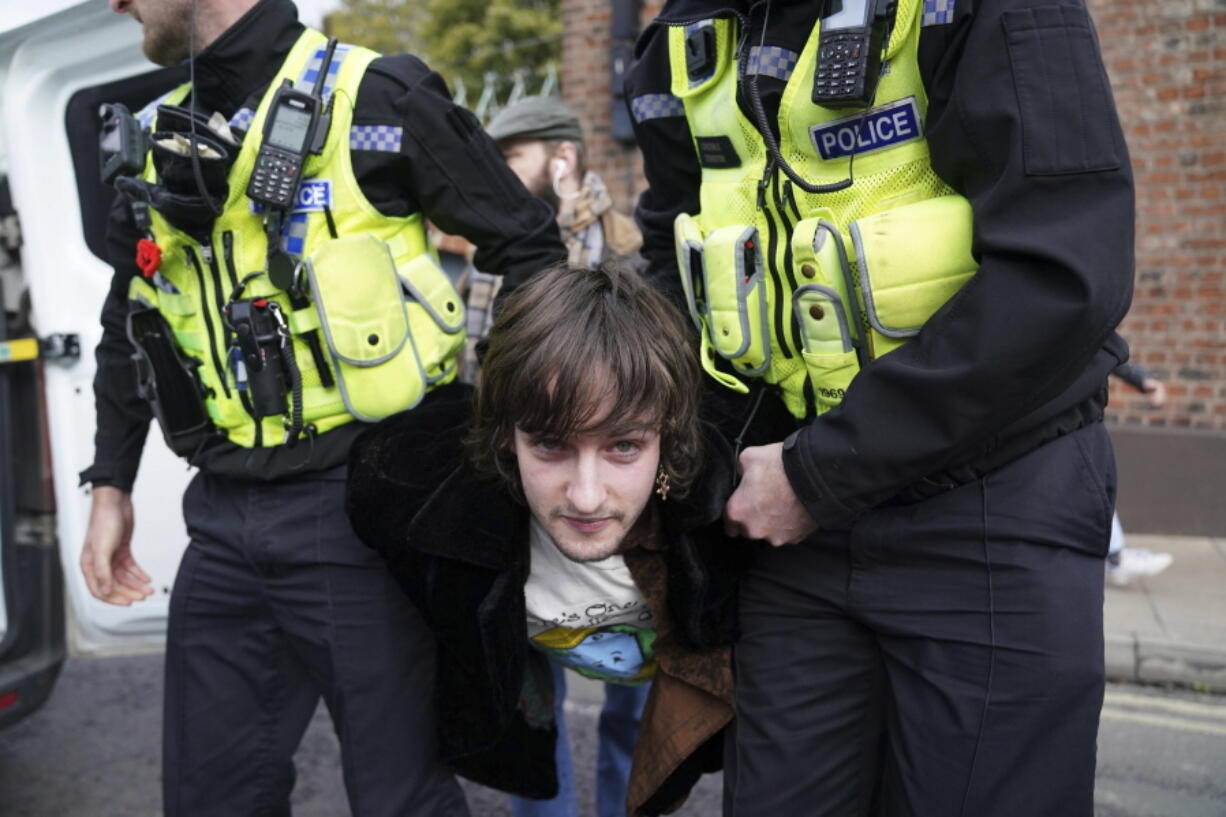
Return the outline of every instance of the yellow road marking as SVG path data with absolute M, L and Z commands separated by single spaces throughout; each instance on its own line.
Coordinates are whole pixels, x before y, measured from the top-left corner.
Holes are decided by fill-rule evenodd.
M 1203 724 L 1166 716 L 1110 709 L 1104 709 L 1102 713 L 1102 719 L 1128 722 L 1184 732 L 1226 737 L 1226 726 L 1221 726 L 1214 724 Z
M 1124 706 L 1139 707 L 1204 718 L 1226 721 L 1226 704 L 1213 704 L 1182 700 L 1174 700 L 1127 693 L 1117 693 L 1108 691 L 1105 698 L 1105 706 Z

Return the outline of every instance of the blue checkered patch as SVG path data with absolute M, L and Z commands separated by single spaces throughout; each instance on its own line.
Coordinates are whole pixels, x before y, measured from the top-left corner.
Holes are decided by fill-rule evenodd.
M 773 77 L 786 82 L 790 77 L 799 59 L 799 53 L 781 47 L 773 46 L 756 46 L 751 48 L 747 68 L 747 73 Z
M 402 146 L 403 128 L 399 126 L 382 125 L 351 126 L 349 143 L 352 150 L 391 152 L 399 152 Z
M 300 257 L 304 254 L 305 244 L 307 234 L 308 212 L 294 212 L 284 224 L 282 231 L 282 249 L 287 253 L 293 256 Z
M 645 94 L 631 99 L 631 109 L 636 122 L 642 122 L 653 119 L 685 116 L 684 106 L 681 99 L 671 94 Z
M 244 107 L 238 110 L 231 118 L 229 122 L 230 127 L 245 132 L 249 130 L 256 113 L 250 108 Z
M 322 97 L 326 100 L 331 94 L 342 64 L 352 46 L 347 44 L 338 44 L 328 68 L 328 72 L 322 91 Z M 309 92 L 318 78 L 326 48 L 321 46 L 311 58 L 295 86 L 300 90 Z
M 956 0 L 924 0 L 924 6 L 921 24 L 924 27 L 949 23 L 953 21 L 954 8 Z

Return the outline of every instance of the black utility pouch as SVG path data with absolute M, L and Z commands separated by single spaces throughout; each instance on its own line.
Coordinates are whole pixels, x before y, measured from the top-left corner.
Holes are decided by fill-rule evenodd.
M 189 458 L 197 454 L 213 431 L 213 425 L 207 415 L 204 405 L 205 390 L 197 374 L 199 363 L 184 356 L 178 349 L 169 325 L 156 309 L 136 305 L 128 314 L 126 330 L 135 350 L 132 356 L 137 372 L 138 389 L 141 397 L 149 402 L 167 444 L 176 455 Z

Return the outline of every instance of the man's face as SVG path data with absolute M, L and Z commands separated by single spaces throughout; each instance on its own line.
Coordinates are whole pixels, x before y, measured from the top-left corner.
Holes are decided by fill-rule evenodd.
M 660 439 L 658 429 L 631 422 L 622 427 L 605 421 L 599 429 L 556 440 L 515 429 L 515 449 L 522 488 L 532 514 L 549 533 L 564 556 L 578 563 L 601 560 L 619 552 L 627 535 L 639 519 L 652 494 L 660 457 Z
M 528 191 L 535 196 L 544 200 L 556 210 L 558 202 L 550 173 L 548 143 L 542 140 L 527 140 L 501 143 L 500 148 L 508 165 Z
M 128 13 L 143 26 L 143 52 L 148 59 L 159 65 L 170 66 L 180 63 L 189 56 L 191 26 L 193 18 L 193 0 L 109 0 L 110 9 L 118 13 Z

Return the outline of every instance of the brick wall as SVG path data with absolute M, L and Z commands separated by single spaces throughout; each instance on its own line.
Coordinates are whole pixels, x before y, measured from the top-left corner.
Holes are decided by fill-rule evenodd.
M 611 0 L 562 0 L 564 30 L 561 69 L 562 96 L 580 117 L 584 124 L 589 167 L 603 177 L 618 208 L 629 214 L 638 195 L 644 186 L 641 158 L 634 145 L 626 146 L 611 137 L 610 39 Z M 641 22 L 644 26 L 654 18 L 662 4 L 661 0 L 645 0 Z
M 1226 430 L 1226 115 L 1226 44 L 1220 33 L 1226 26 L 1226 3 L 1221 0 L 1092 0 L 1091 6 L 1126 135 L 1137 180 L 1137 276 L 1133 305 L 1121 329 L 1137 360 L 1166 382 L 1170 399 L 1163 409 L 1150 409 L 1145 398 L 1118 383 L 1113 385 L 1111 418 L 1118 423 Z
M 1169 398 L 1163 409 L 1150 408 L 1146 399 L 1113 380 L 1109 421 L 1117 424 L 1199 428 L 1226 432 L 1226 114 L 1226 43 L 1219 32 L 1226 28 L 1226 0 L 1088 0 L 1099 34 L 1137 178 L 1138 222 L 1136 290 L 1133 305 L 1121 328 L 1137 360 L 1167 382 Z M 609 134 L 609 0 L 562 0 L 565 31 L 562 66 L 562 93 L 588 127 L 589 165 L 604 176 L 619 207 L 628 211 L 643 184 L 637 152 L 612 140 Z M 644 25 L 659 11 L 659 2 L 644 2 Z

